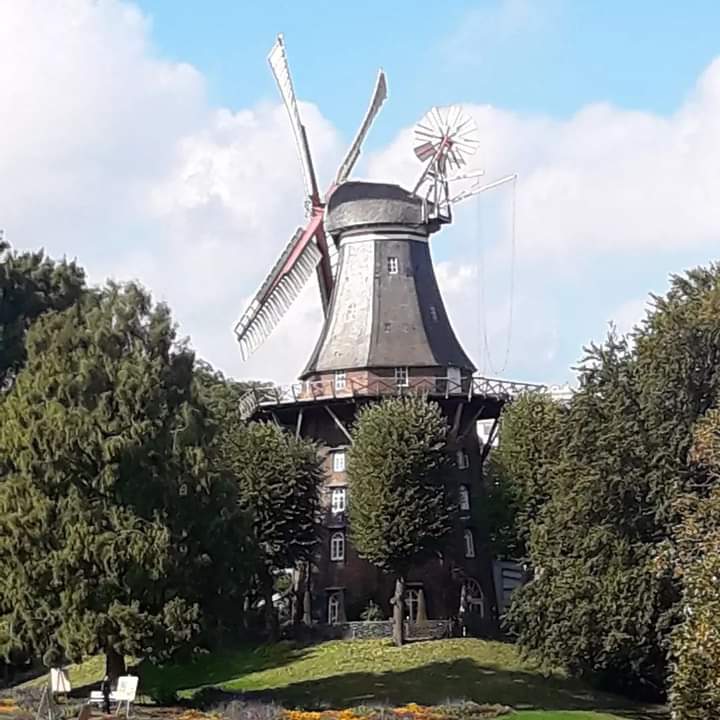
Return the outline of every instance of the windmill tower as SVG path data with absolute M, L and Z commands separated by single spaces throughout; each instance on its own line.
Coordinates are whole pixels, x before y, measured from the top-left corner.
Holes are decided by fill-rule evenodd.
M 453 205 L 478 193 L 516 179 L 513 175 L 482 185 L 482 172 L 463 172 L 467 159 L 477 147 L 472 120 L 458 108 L 432 109 L 417 126 L 415 154 L 424 166 L 412 191 L 393 184 L 349 180 L 367 134 L 388 93 L 384 72 L 379 71 L 371 100 L 357 134 L 325 195 L 319 192 L 306 132 L 299 115 L 282 35 L 270 52 L 269 61 L 287 110 L 299 154 L 307 195 L 308 223 L 298 228 L 235 328 L 244 359 L 265 341 L 311 276 L 317 274 L 324 317 L 322 330 L 297 384 L 285 389 L 254 389 L 241 400 L 245 417 L 269 418 L 325 446 L 326 468 L 324 534 L 314 566 L 305 573 L 310 595 L 306 600 L 306 615 L 324 625 L 336 625 L 359 616 L 369 599 L 387 608 L 392 581 L 357 556 L 348 540 L 346 510 L 353 497 L 345 473 L 345 454 L 351 442 L 349 429 L 360 405 L 391 395 L 419 393 L 439 401 L 449 423 L 449 449 L 456 457 L 456 467 L 447 479 L 449 491 L 455 494 L 463 516 L 448 555 L 419 569 L 409 579 L 408 619 L 412 622 L 426 612 L 433 618 L 454 618 L 462 605 L 470 626 L 483 633 L 495 629 L 495 598 L 491 562 L 485 548 L 483 529 L 473 524 L 473 504 L 482 502 L 482 466 L 486 449 L 479 444 L 475 426 L 479 420 L 497 419 L 506 400 L 529 387 L 474 376 L 475 368 L 453 331 L 437 284 L 430 251 L 430 237 L 452 220 Z

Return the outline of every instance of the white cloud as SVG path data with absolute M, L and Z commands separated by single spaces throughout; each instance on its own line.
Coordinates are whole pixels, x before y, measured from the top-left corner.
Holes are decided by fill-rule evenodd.
M 203 77 L 191 66 L 158 58 L 151 44 L 149 23 L 133 5 L 117 0 L 29 0 L 23 3 L 0 3 L 0 84 L 10 115 L 4 114 L 0 145 L 0 220 L 9 241 L 19 247 L 44 246 L 51 254 L 77 256 L 95 283 L 109 277 L 142 280 L 159 299 L 168 300 L 184 334 L 189 334 L 199 353 L 232 374 L 293 379 L 313 346 L 306 327 L 319 322 L 318 305 L 311 288 L 278 329 L 273 346 L 242 366 L 232 329 L 251 295 L 298 224 L 304 221 L 302 179 L 285 111 L 278 103 L 233 112 L 207 104 Z M 310 135 L 319 176 L 327 178 L 340 152 L 337 133 L 311 104 L 300 107 Z
M 720 175 L 715 171 L 720 163 L 720 59 L 706 69 L 684 105 L 670 117 L 616 108 L 606 104 L 589 105 L 567 120 L 520 116 L 488 106 L 466 105 L 465 109 L 476 119 L 481 146 L 469 165 L 486 168 L 488 178 L 519 171 L 518 216 L 522 224 L 522 250 L 524 257 L 543 257 L 558 262 L 598 256 L 705 246 L 715 242 L 720 232 L 720 205 L 714 201 L 720 192 Z M 417 162 L 411 154 L 412 140 L 411 129 L 405 129 L 391 146 L 373 156 L 369 174 L 378 177 L 401 177 L 406 183 L 418 175 Z
M 644 318 L 649 308 L 648 298 L 640 298 L 626 301 L 614 310 L 611 315 L 611 319 L 620 334 L 626 334 L 631 332 Z
M 517 199 L 517 286 L 512 294 L 507 279 L 511 270 L 510 191 L 499 189 L 480 198 L 484 227 L 479 226 L 473 201 L 459 211 L 451 239 L 454 277 L 445 277 L 447 302 L 451 315 L 460 319 L 458 327 L 479 315 L 478 284 L 469 267 L 483 259 L 487 326 L 495 322 L 510 328 L 507 307 L 514 297 L 509 373 L 557 382 L 567 379 L 571 365 L 582 355 L 582 344 L 604 337 L 607 322 L 614 319 L 624 330 L 640 317 L 643 301 L 637 299 L 639 292 L 661 289 L 668 273 L 681 270 L 683 265 L 716 258 L 720 226 L 720 173 L 720 63 L 718 59 L 708 67 L 683 105 L 669 117 L 617 108 L 603 103 L 586 107 L 567 120 L 522 116 L 488 106 L 464 105 L 477 123 L 481 144 L 478 154 L 470 159 L 469 168 L 485 168 L 488 180 L 516 171 L 520 174 Z M 421 170 L 412 153 L 412 128 L 407 128 L 387 147 L 371 156 L 368 176 L 412 184 Z M 492 366 L 502 365 L 507 330 L 489 331 Z M 485 350 L 478 339 L 485 333 L 467 327 L 463 340 L 480 365 Z M 442 230 L 434 240 L 434 247 L 444 247 L 450 231 Z M 455 286 L 465 279 L 465 290 L 458 292 Z
M 77 256 L 97 283 L 109 275 L 120 279 L 139 278 L 169 304 L 199 353 L 231 374 L 289 381 L 301 370 L 321 329 L 316 287 L 311 284 L 268 343 L 246 364 L 241 364 L 231 328 L 273 260 L 302 219 L 302 181 L 284 110 L 276 103 L 233 111 L 208 104 L 203 76 L 189 65 L 165 60 L 153 48 L 149 23 L 131 4 L 117 0 L 27 0 L 21 3 L 0 3 L 0 81 L 5 109 L 0 136 L 0 224 L 18 247 L 45 246 L 52 254 Z M 679 253 L 692 249 L 714 255 L 720 224 L 720 65 L 718 60 L 707 69 L 680 109 L 666 117 L 599 104 L 585 107 L 566 120 L 520 115 L 487 106 L 467 105 L 478 125 L 481 148 L 471 165 L 485 167 L 488 179 L 519 171 L 516 288 L 510 292 L 509 188 L 484 196 L 482 224 L 472 206 L 459 210 L 454 228 L 443 230 L 432 242 L 439 258 L 438 273 L 459 338 L 487 373 L 502 366 L 509 334 L 510 360 L 505 374 L 523 379 L 563 381 L 587 337 L 602 337 L 606 320 L 631 323 L 644 287 L 617 287 L 617 268 L 656 266 L 660 276 L 677 268 Z M 368 176 L 411 185 L 421 170 L 413 154 L 410 128 L 367 162 Z M 328 177 L 343 149 L 336 131 L 313 105 L 302 104 L 320 177 Z M 529 2 L 509 2 L 495 20 L 509 34 L 538 20 Z

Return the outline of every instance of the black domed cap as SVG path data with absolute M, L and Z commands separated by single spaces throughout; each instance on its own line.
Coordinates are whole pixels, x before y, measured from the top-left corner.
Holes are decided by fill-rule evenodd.
M 366 226 L 401 225 L 419 228 L 425 226 L 423 215 L 422 200 L 399 185 L 358 181 L 348 181 L 338 186 L 331 195 L 327 203 L 325 222 L 325 231 L 332 235 L 337 235 L 345 230 Z

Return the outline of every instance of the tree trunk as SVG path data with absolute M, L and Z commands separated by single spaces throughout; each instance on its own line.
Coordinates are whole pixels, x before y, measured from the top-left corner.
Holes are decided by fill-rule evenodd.
M 279 635 L 279 630 L 277 616 L 273 603 L 273 579 L 271 573 L 267 571 L 263 580 L 263 595 L 265 603 L 264 607 L 265 625 L 269 638 L 270 642 L 277 642 Z
M 106 675 L 109 679 L 112 687 L 116 687 L 118 678 L 126 673 L 126 668 L 124 656 L 116 651 L 113 647 L 106 650 Z
M 312 627 L 312 605 L 311 586 L 312 578 L 311 565 L 308 561 L 305 566 L 305 587 L 302 599 L 303 615 L 303 623 L 308 627 Z
M 392 599 L 393 609 L 393 640 L 396 646 L 401 647 L 404 643 L 405 638 L 404 627 L 404 610 L 405 580 L 403 576 L 396 577 L 395 593 Z

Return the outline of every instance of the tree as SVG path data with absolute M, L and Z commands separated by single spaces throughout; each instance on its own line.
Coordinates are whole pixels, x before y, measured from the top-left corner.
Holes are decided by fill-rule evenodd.
M 448 462 L 445 443 L 447 425 L 437 404 L 415 397 L 390 399 L 362 408 L 352 432 L 353 442 L 348 459 L 348 477 L 352 490 L 352 500 L 350 504 L 350 523 L 352 540 L 358 554 L 382 570 L 396 575 L 396 587 L 393 602 L 394 638 L 397 645 L 403 644 L 403 611 L 406 575 L 410 567 L 441 548 L 452 526 L 452 509 L 447 496 L 444 477 Z
M 25 361 L 25 335 L 32 322 L 46 312 L 64 310 L 78 301 L 85 289 L 84 271 L 73 262 L 55 262 L 46 257 L 42 251 L 19 253 L 11 251 L 8 245 L 0 240 L 0 389 L 6 389 Z
M 550 459 L 546 475 L 555 477 L 551 495 L 531 528 L 530 557 L 538 570 L 536 578 L 517 594 L 510 619 L 523 647 L 578 674 L 595 673 L 613 687 L 643 689 L 662 695 L 667 683 L 667 653 L 671 632 L 681 616 L 680 583 L 660 560 L 674 538 L 681 521 L 677 502 L 687 492 L 706 492 L 712 481 L 705 469 L 690 460 L 694 424 L 709 410 L 720 389 L 720 268 L 714 265 L 673 277 L 668 295 L 656 299 L 646 318 L 628 339 L 611 334 L 605 344 L 591 347 L 580 373 L 580 389 L 574 396 L 563 425 L 564 446 L 555 460 Z
M 322 477 L 322 467 L 316 446 L 310 441 L 298 438 L 274 424 L 253 422 L 226 427 L 220 446 L 220 458 L 227 474 L 237 485 L 240 508 L 251 520 L 252 551 L 256 560 L 256 577 L 264 603 L 266 626 L 272 637 L 277 635 L 277 619 L 273 609 L 272 599 L 275 575 L 283 570 L 311 560 L 318 539 L 319 488 Z
M 0 603 L 4 604 L 10 629 L 3 649 L 23 648 L 53 664 L 61 657 L 76 660 L 88 653 L 105 652 L 111 678 L 124 671 L 124 654 L 161 657 L 196 639 L 218 614 L 238 607 L 232 596 L 245 577 L 243 519 L 238 511 L 234 487 L 211 473 L 205 449 L 209 439 L 204 408 L 197 398 L 193 375 L 193 353 L 177 342 L 168 307 L 153 304 L 141 287 L 110 285 L 104 291 L 91 293 L 67 311 L 45 315 L 28 331 L 26 364 L 0 408 Z
M 670 689 L 670 698 L 674 716 L 678 720 L 702 720 L 720 715 L 720 589 L 717 584 L 720 573 L 720 485 L 715 484 L 708 494 L 689 494 L 680 501 L 682 521 L 677 531 L 673 557 L 674 568 L 682 583 L 682 619 L 672 636 L 672 671 Z M 705 466 L 716 484 L 720 478 L 720 410 L 713 409 L 696 426 L 693 459 Z
M 484 510 L 486 527 L 497 552 L 519 558 L 527 556 L 530 531 L 535 523 L 543 506 L 550 498 L 554 482 L 554 463 L 563 444 L 562 423 L 565 409 L 548 394 L 525 394 L 504 408 L 500 423 L 500 445 L 490 453 L 487 473 L 488 491 Z

